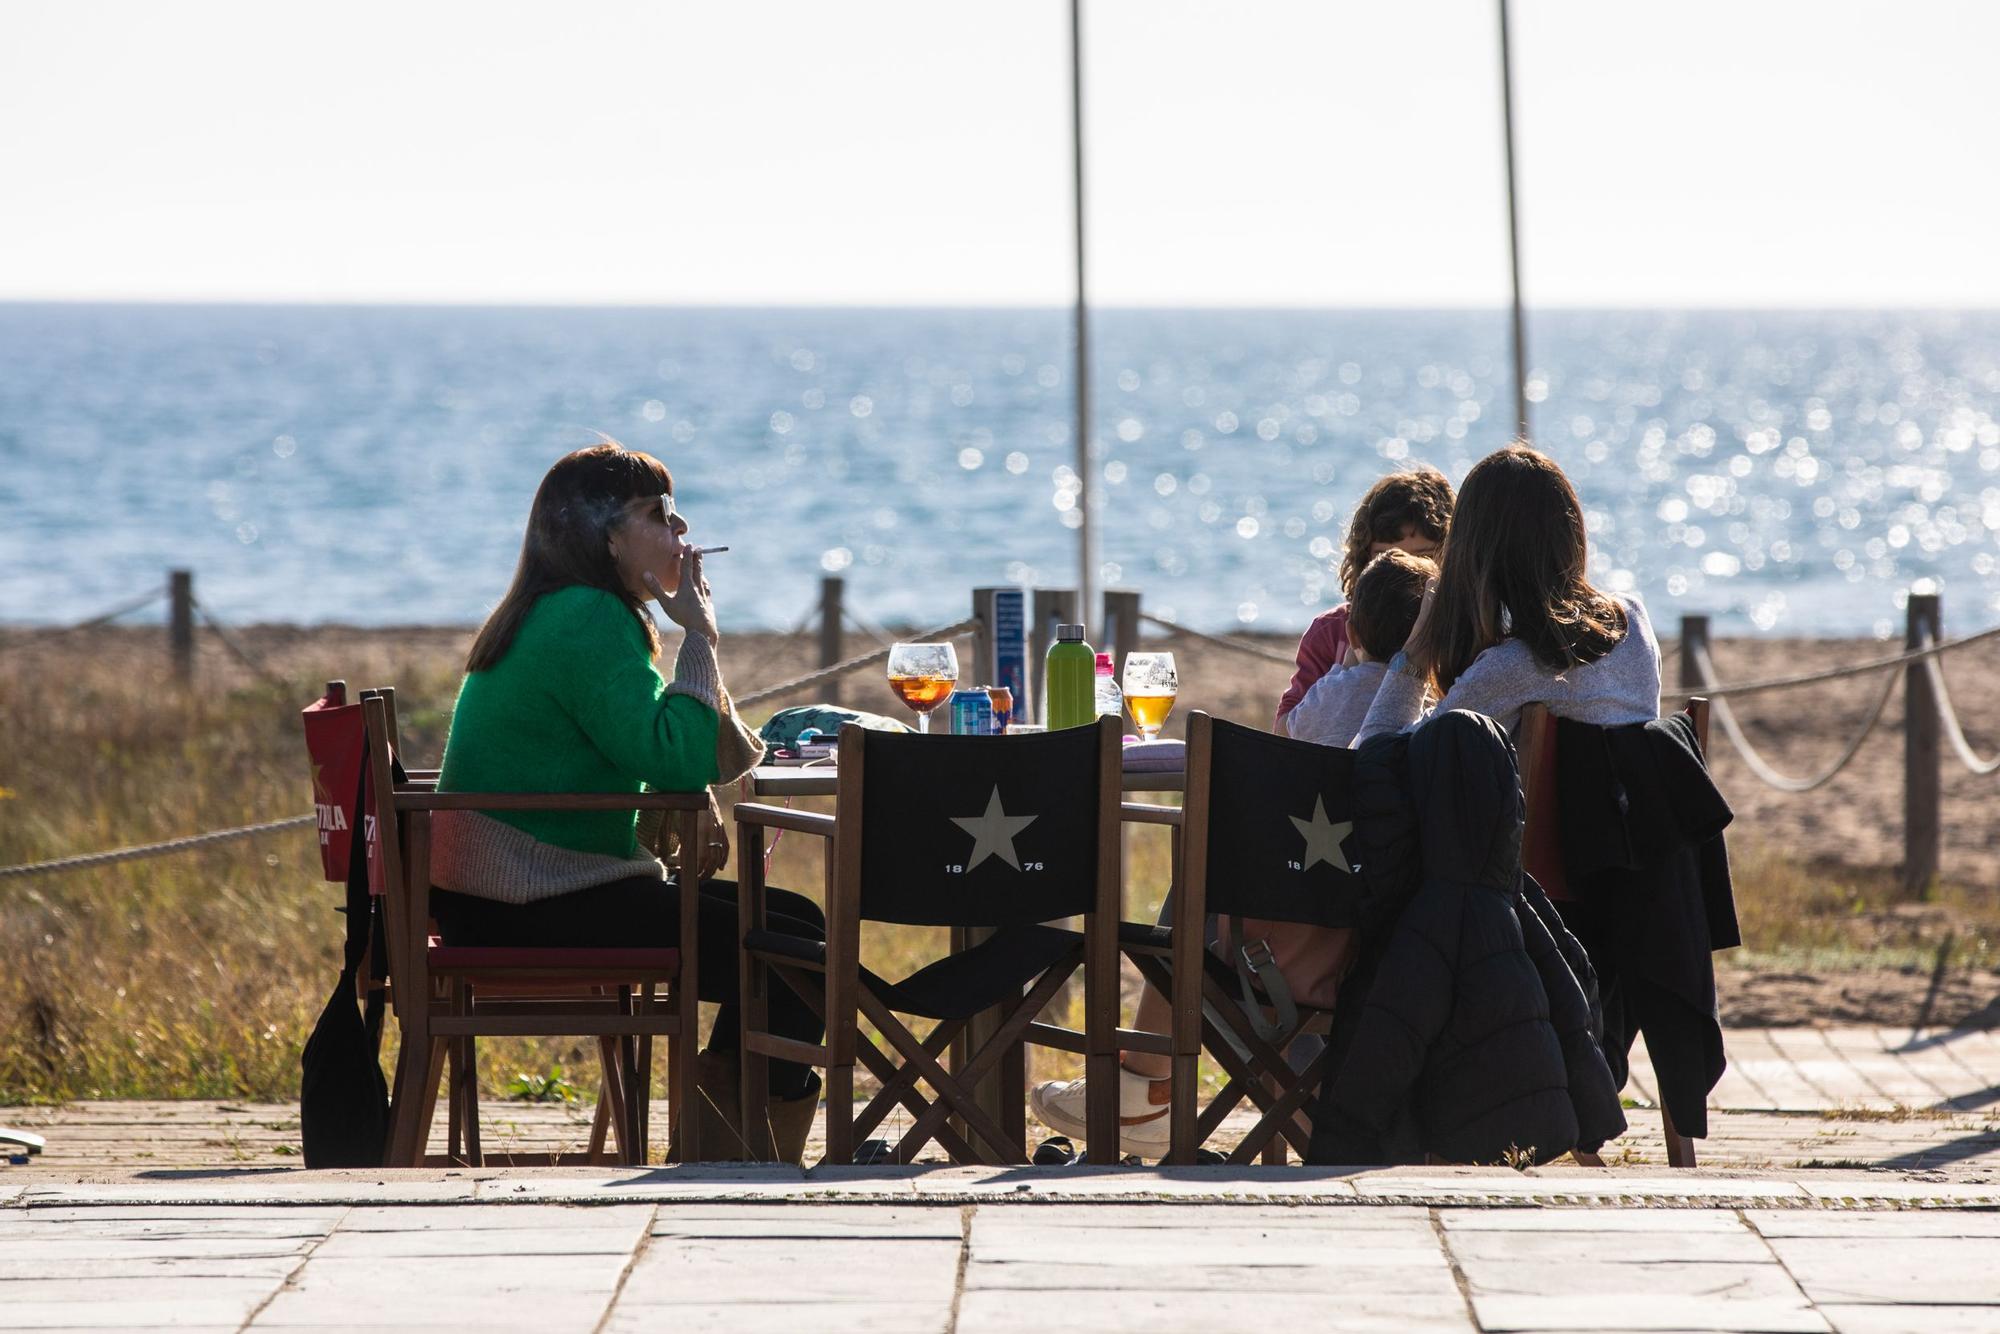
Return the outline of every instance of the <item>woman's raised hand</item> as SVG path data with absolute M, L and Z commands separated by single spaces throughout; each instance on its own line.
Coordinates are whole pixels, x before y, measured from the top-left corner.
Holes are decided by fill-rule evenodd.
M 688 550 L 680 561 L 681 577 L 677 588 L 670 594 L 651 571 L 644 572 L 642 578 L 669 620 L 691 633 L 700 634 L 713 645 L 719 638 L 709 587 L 702 573 L 703 557 L 698 551 Z
M 1428 637 L 1425 632 L 1433 613 L 1438 583 L 1436 575 L 1427 578 L 1419 610 L 1406 642 L 1405 653 L 1406 661 L 1413 667 L 1427 673 L 1431 667 Z

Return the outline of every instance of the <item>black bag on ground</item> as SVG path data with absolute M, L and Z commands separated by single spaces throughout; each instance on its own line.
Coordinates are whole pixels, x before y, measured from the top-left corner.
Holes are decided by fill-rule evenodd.
M 343 970 L 301 1054 L 301 1133 L 304 1163 L 307 1168 L 380 1167 L 385 1157 L 389 1123 L 389 1091 L 378 1058 L 383 1002 L 380 984 L 385 944 L 369 886 L 368 860 L 362 835 L 364 819 L 352 820 L 352 845 L 348 865 L 346 902 L 347 928 Z M 356 978 L 364 955 L 369 953 L 370 936 L 376 986 L 371 988 L 365 1017 L 356 1000 Z

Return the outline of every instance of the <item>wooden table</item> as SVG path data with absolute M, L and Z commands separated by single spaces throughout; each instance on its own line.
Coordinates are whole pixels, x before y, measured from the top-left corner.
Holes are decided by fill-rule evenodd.
M 837 796 L 837 768 L 831 764 L 809 766 L 785 765 L 765 765 L 754 768 L 750 775 L 751 792 L 755 797 Z M 1122 787 L 1125 792 L 1170 793 L 1184 791 L 1185 775 L 1183 770 L 1166 771 L 1129 771 L 1124 774 Z

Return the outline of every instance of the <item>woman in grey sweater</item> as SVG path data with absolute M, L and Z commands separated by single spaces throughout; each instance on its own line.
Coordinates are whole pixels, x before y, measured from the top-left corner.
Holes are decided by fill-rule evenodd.
M 1494 452 L 1474 466 L 1462 485 L 1440 568 L 1404 650 L 1394 655 L 1356 740 L 1409 728 L 1434 711 L 1461 709 L 1482 713 L 1513 729 L 1525 704 L 1543 704 L 1555 715 L 1602 726 L 1648 721 L 1659 715 L 1660 651 L 1647 615 L 1637 598 L 1612 598 L 1586 579 L 1587 540 L 1582 508 L 1569 481 L 1554 460 L 1522 444 Z M 1433 690 L 1441 697 L 1427 709 Z

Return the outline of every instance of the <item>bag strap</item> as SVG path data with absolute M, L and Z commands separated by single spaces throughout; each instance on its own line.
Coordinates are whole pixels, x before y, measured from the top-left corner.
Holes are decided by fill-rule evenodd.
M 1266 1043 L 1276 1043 L 1294 1031 L 1299 1021 L 1295 998 L 1265 938 L 1245 942 L 1242 916 L 1228 915 L 1230 942 L 1230 957 L 1236 973 L 1245 1011 L 1253 1030 Z M 1275 1020 L 1268 1020 L 1263 1016 L 1266 1001 L 1275 1012 Z M 1265 1001 L 1259 1001 L 1257 994 L 1261 988 Z

